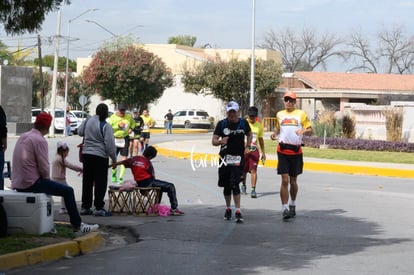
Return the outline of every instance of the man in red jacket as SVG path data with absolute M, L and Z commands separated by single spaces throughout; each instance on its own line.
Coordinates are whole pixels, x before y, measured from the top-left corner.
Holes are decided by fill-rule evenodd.
M 127 168 L 131 168 L 134 179 L 138 187 L 160 187 L 162 192 L 166 192 L 168 196 L 170 201 L 171 207 L 170 215 L 177 216 L 182 215 L 185 213 L 178 209 L 178 203 L 177 201 L 175 185 L 172 183 L 156 179 L 155 176 L 155 172 L 152 164 L 150 160 L 156 157 L 158 151 L 152 146 L 148 146 L 144 151 L 142 156 L 135 156 L 131 158 L 115 163 L 118 165 L 122 164 Z

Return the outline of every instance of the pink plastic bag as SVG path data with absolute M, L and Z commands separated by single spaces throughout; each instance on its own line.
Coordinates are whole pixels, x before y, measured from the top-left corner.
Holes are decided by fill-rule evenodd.
M 119 188 L 119 190 L 124 191 L 131 191 L 136 187 L 136 183 L 134 181 L 130 180 L 127 180 L 122 183 L 122 184 Z
M 150 214 L 154 213 L 157 209 L 158 211 L 158 215 L 161 216 L 169 216 L 170 212 L 170 207 L 166 205 L 157 204 L 153 207 L 155 208 L 151 207 L 150 207 L 148 211 Z

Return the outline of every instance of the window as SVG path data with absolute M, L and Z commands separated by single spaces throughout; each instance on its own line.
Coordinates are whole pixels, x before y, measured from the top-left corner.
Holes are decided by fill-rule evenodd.
M 197 116 L 199 116 L 208 117 L 208 113 L 204 111 L 197 111 L 196 114 L 197 112 Z

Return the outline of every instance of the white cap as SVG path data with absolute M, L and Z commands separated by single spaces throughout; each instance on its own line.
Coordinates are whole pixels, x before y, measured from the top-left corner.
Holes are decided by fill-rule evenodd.
M 57 144 L 57 148 L 62 148 L 63 150 L 67 150 L 68 148 L 68 147 L 67 143 L 60 141 L 58 141 Z
M 238 103 L 237 103 L 234 101 L 230 101 L 226 106 L 226 111 L 228 112 L 232 110 L 239 111 L 239 107 Z

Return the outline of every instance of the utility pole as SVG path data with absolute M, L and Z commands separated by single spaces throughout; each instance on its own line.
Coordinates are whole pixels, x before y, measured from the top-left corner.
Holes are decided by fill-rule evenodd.
M 67 47 L 66 61 L 65 76 L 65 85 L 64 104 L 64 117 L 66 122 L 67 111 L 68 105 L 68 98 L 69 82 L 68 82 L 70 77 L 69 72 L 69 57 L 70 37 L 70 26 L 73 21 L 85 14 L 91 11 L 99 10 L 95 8 L 93 9 L 89 9 L 85 11 L 79 15 L 73 18 L 68 21 L 68 28 Z M 64 132 L 64 134 L 68 136 L 71 133 L 67 133 L 67 127 L 65 127 Z
M 38 36 L 38 51 L 39 67 L 39 71 L 40 77 L 39 75 L 40 81 L 41 96 L 40 101 L 41 109 L 43 112 L 44 108 L 44 100 L 45 94 L 43 78 L 42 66 L 42 62 L 41 45 L 41 38 L 39 34 Z
M 53 117 L 52 124 L 49 130 L 49 135 L 52 137 L 56 136 L 55 135 L 55 110 L 56 100 L 57 80 L 58 64 L 59 42 L 60 38 L 61 16 L 61 10 L 59 10 L 58 15 L 57 29 L 56 38 L 55 52 L 54 59 L 54 66 L 52 84 L 50 111 Z M 64 120 L 64 126 L 67 118 L 63 118 Z

